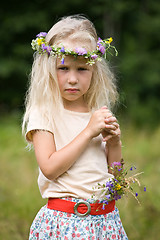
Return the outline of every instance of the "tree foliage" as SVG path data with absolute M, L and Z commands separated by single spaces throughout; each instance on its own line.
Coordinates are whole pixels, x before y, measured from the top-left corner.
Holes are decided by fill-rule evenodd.
M 99 35 L 103 38 L 113 36 L 114 42 L 119 52 L 118 58 L 113 60 L 115 71 L 118 77 L 118 82 L 120 93 L 120 98 L 119 113 L 124 115 L 127 111 L 127 116 L 139 123 L 146 121 L 151 122 L 149 123 L 158 121 L 160 115 L 159 98 L 160 87 L 159 74 L 159 61 L 160 55 L 159 48 L 160 4 L 158 0 L 153 1 L 149 0 L 117 0 L 113 1 L 109 0 L 94 0 L 90 1 L 80 0 L 64 0 L 61 2 L 57 0 L 41 0 L 23 1 L 17 0 L 13 1 L 5 1 L 1 4 L 0 15 L 1 23 L 0 34 L 1 38 L 0 51 L 1 56 L 0 63 L 0 110 L 18 108 L 23 109 L 24 96 L 27 86 L 28 76 L 31 68 L 32 60 L 32 50 L 29 44 L 38 32 L 43 31 L 48 31 L 50 28 L 60 17 L 73 14 L 82 13 L 88 17 L 95 25 Z

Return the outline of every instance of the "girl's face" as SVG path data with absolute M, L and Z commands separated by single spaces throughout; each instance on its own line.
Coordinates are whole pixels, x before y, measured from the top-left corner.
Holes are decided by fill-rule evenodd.
M 64 64 L 61 63 L 61 59 L 57 57 L 57 75 L 58 83 L 60 91 L 63 101 L 64 107 L 69 110 L 78 111 L 84 111 L 88 110 L 87 105 L 84 100 L 84 95 L 88 90 L 89 89 L 92 77 L 93 70 L 93 66 L 88 66 L 90 65 L 86 64 L 86 59 L 83 57 L 79 57 L 76 59 L 72 56 L 66 56 L 64 60 Z

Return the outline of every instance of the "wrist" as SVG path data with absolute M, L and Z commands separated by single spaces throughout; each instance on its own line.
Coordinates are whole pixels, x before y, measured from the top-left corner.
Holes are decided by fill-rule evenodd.
M 107 146 L 110 147 L 117 147 L 117 146 L 121 147 L 122 145 L 121 139 L 116 139 L 113 141 L 109 141 L 109 139 L 106 143 Z
M 85 128 L 83 131 L 83 133 L 89 141 L 90 140 L 93 138 L 92 135 L 92 131 L 89 130 L 91 129 Z

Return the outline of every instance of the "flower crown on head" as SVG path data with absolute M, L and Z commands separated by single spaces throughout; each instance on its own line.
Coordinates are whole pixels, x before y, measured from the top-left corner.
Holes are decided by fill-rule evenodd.
M 101 61 L 102 57 L 107 58 L 107 53 L 111 54 L 112 56 L 112 50 L 114 50 L 116 57 L 118 54 L 118 52 L 115 47 L 110 44 L 113 40 L 111 37 L 103 40 L 100 38 L 98 38 L 97 45 L 97 49 L 93 51 L 88 51 L 83 47 L 77 47 L 74 51 L 70 49 L 65 49 L 64 46 L 59 46 L 53 45 L 55 46 L 50 46 L 48 42 L 45 41 L 45 38 L 47 34 L 46 32 L 40 32 L 37 36 L 36 34 L 36 39 L 32 40 L 31 46 L 32 44 L 32 49 L 36 51 L 40 54 L 42 54 L 42 55 L 47 53 L 49 56 L 53 56 L 57 55 L 60 59 L 61 57 L 61 63 L 64 64 L 64 57 L 70 55 L 75 57 L 82 56 L 87 59 L 88 59 L 87 64 L 92 65 L 94 64 L 96 60 L 99 61 Z

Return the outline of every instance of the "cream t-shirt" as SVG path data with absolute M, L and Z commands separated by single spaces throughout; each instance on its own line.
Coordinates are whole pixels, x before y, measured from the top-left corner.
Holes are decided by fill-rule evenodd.
M 63 174 L 56 179 L 52 181 L 46 178 L 43 174 L 39 168 L 38 184 L 41 194 L 43 198 L 48 198 L 50 197 L 57 198 L 69 196 L 72 197 L 85 199 L 89 199 L 95 191 L 93 187 L 97 186 L 98 183 L 105 183 L 109 179 L 113 177 L 108 171 L 106 155 L 105 150 L 105 143 L 102 142 L 102 136 L 100 135 L 97 137 L 93 138 L 89 144 L 86 149 L 71 167 Z M 26 135 L 26 139 L 29 141 L 32 141 L 32 130 L 45 130 L 53 133 L 57 150 L 61 149 L 75 138 L 87 125 L 91 117 L 91 113 L 87 113 L 75 112 L 64 109 L 63 117 L 60 122 L 53 124 L 49 124 L 47 118 L 43 120 L 37 110 L 33 111 L 29 119 Z

